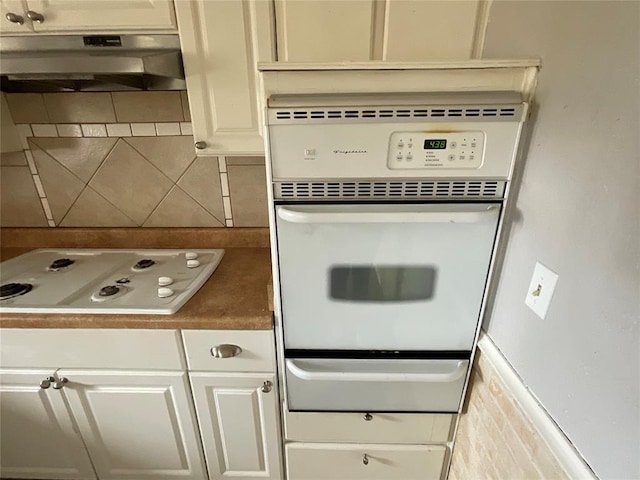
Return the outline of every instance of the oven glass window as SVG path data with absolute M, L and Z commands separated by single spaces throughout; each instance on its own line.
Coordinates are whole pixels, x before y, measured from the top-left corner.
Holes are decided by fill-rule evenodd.
M 342 265 L 332 267 L 329 272 L 329 295 L 331 299 L 358 302 L 394 302 L 421 301 L 431 299 L 434 293 L 436 277 L 436 268 L 432 266 L 365 266 Z

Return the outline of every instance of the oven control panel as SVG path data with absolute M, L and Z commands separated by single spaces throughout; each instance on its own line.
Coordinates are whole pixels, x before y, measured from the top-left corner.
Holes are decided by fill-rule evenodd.
M 450 132 L 445 133 L 433 132 L 417 132 L 393 132 L 389 138 L 388 159 L 387 164 L 389 169 L 425 169 L 436 168 L 459 169 L 476 169 L 481 167 L 483 159 L 485 136 L 484 132 L 480 131 Z

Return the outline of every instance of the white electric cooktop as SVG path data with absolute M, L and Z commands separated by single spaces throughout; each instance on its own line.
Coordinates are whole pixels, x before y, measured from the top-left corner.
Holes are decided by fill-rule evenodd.
M 172 314 L 178 311 L 212 275 L 224 255 L 224 250 L 177 250 L 159 249 L 155 250 L 89 249 L 39 249 L 0 263 L 0 312 L 32 313 L 153 314 Z

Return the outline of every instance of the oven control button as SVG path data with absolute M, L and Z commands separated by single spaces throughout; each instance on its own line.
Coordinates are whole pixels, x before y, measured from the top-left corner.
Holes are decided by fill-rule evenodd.
M 170 277 L 163 276 L 158 278 L 158 285 L 162 287 L 164 287 L 172 284 L 175 281 Z
M 448 156 L 448 160 L 450 161 L 454 161 L 456 157 L 454 157 L 456 156 L 452 154 Z
M 194 260 L 198 258 L 198 253 L 194 252 L 186 252 L 185 254 L 185 258 L 188 260 Z
M 410 154 L 409 154 L 406 156 L 406 160 L 410 162 L 411 160 L 412 162 L 413 156 Z
M 449 147 L 453 149 L 454 148 L 456 148 L 457 144 L 456 142 L 450 142 Z
M 194 260 L 187 260 L 187 264 L 186 264 L 188 268 L 196 268 L 200 266 L 200 262 L 198 260 L 192 259 Z
M 159 298 L 164 298 L 171 297 L 174 293 L 174 292 L 171 288 L 165 287 L 159 287 L 157 293 Z
M 402 148 L 404 147 L 404 143 L 403 141 L 399 141 L 397 145 L 398 148 Z
M 403 156 L 402 154 L 398 154 L 396 157 L 396 158 L 398 161 L 402 161 L 403 160 Z

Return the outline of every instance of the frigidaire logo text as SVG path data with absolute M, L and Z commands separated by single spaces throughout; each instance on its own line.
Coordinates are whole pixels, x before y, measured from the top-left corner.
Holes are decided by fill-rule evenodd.
M 340 154 L 348 155 L 351 154 L 365 154 L 369 152 L 365 150 L 341 150 L 335 149 L 337 150 L 333 150 L 333 153 L 337 155 Z

